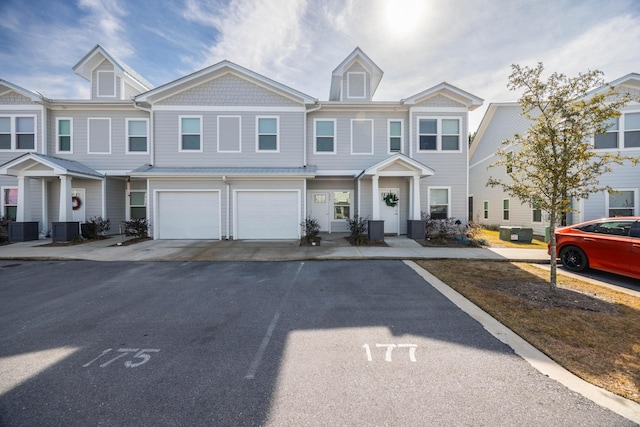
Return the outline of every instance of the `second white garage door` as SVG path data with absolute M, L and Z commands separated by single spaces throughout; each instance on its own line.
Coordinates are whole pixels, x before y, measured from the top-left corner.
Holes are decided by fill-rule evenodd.
M 158 191 L 157 196 L 157 239 L 220 239 L 220 198 L 218 192 L 208 191 Z
M 237 191 L 237 212 L 236 239 L 299 239 L 300 221 L 299 213 L 300 209 L 299 191 Z

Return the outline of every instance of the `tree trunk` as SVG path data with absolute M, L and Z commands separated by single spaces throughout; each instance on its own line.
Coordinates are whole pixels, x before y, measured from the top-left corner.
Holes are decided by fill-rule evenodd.
M 550 217 L 550 259 L 550 290 L 555 292 L 557 281 L 557 267 L 556 244 L 555 232 L 556 224 L 556 216 L 554 212 Z

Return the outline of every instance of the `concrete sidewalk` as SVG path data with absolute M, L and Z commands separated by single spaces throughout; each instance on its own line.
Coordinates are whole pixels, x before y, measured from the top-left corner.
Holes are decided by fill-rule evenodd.
M 276 241 L 192 240 L 151 240 L 130 245 L 117 245 L 125 240 L 124 236 L 112 236 L 108 239 L 67 246 L 45 246 L 51 243 L 51 239 L 16 243 L 0 246 L 0 259 L 28 259 L 117 261 L 282 261 L 305 260 L 412 259 L 471 259 L 534 262 L 539 263 L 550 262 L 546 250 L 499 248 L 473 248 L 423 247 L 415 241 L 404 236 L 385 237 L 386 246 L 351 246 L 345 238 L 347 233 L 322 233 L 321 246 L 300 246 L 297 240 Z

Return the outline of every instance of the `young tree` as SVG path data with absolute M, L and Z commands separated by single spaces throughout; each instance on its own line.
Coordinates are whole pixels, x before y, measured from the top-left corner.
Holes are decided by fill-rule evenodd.
M 611 124 L 611 119 L 620 116 L 620 109 L 631 100 L 630 94 L 618 94 L 614 87 L 609 86 L 605 91 L 590 93 L 591 89 L 604 86 L 603 73 L 595 70 L 571 78 L 554 72 L 545 82 L 541 78 L 544 68 L 541 62 L 534 68 L 513 65 L 508 85 L 509 90 L 524 90 L 518 101 L 522 109 L 522 114 L 532 122 L 524 135 L 517 134 L 502 143 L 503 147 L 497 151 L 498 160 L 488 168 L 499 166 L 508 167 L 508 177 L 504 179 L 490 177 L 487 186 L 500 186 L 511 196 L 547 212 L 550 218 L 550 259 L 551 263 L 550 290 L 556 290 L 556 247 L 555 230 L 558 220 L 571 210 L 571 200 L 587 198 L 590 194 L 613 189 L 599 183 L 599 176 L 612 170 L 612 164 L 621 164 L 627 160 L 637 165 L 638 159 L 616 153 L 594 151 L 591 140 L 595 133 L 604 133 Z

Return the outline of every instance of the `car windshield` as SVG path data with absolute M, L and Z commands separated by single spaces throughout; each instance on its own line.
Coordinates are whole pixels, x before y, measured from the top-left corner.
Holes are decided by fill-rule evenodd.
M 584 232 L 587 232 L 612 235 L 623 236 L 628 236 L 630 232 L 633 221 L 604 221 L 589 224 L 576 228 Z

